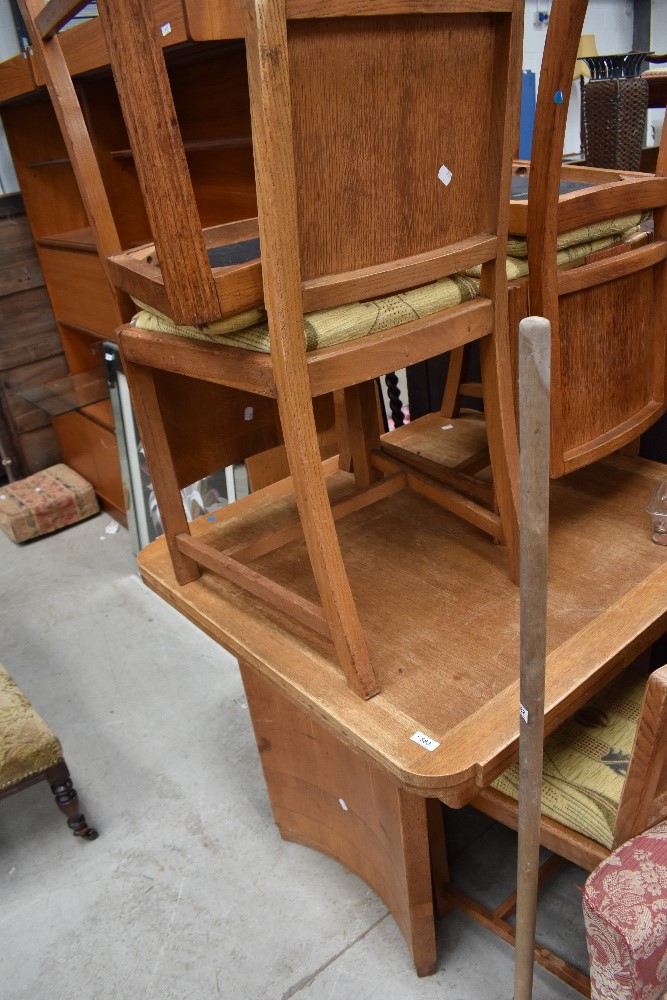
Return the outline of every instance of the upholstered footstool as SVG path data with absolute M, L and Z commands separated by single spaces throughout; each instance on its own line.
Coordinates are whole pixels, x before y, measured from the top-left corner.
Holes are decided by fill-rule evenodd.
M 76 523 L 99 512 L 99 505 L 92 486 L 84 478 L 64 464 L 58 464 L 0 488 L 0 527 L 16 543 L 27 541 Z
M 595 869 L 587 879 L 583 899 L 583 906 L 590 965 L 592 1000 L 656 1000 L 667 991 L 667 822 L 663 822 L 647 832 L 632 839 L 617 849 Z
M 97 832 L 87 824 L 80 810 L 77 794 L 73 786 L 68 768 L 64 760 L 60 743 L 4 668 L 0 665 L 0 799 L 8 796 L 42 780 L 49 782 L 57 804 L 67 818 L 68 825 L 75 835 L 90 840 L 97 838 Z

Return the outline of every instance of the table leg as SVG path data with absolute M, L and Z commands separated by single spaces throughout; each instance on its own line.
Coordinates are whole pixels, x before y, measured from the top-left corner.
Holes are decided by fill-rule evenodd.
M 336 736 L 287 700 L 275 687 L 243 663 L 240 668 L 275 821 L 283 838 L 314 848 L 333 857 L 364 879 L 388 907 L 406 940 L 419 977 L 435 973 L 436 955 L 432 866 L 429 850 L 429 833 L 434 849 L 433 871 L 438 910 L 446 875 L 441 805 L 405 792 L 391 776 L 344 744 Z

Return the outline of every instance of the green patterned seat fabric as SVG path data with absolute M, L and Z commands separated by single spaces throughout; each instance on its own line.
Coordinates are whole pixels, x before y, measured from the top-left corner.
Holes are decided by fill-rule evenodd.
M 651 213 L 634 213 L 581 227 L 560 234 L 557 238 L 557 266 L 561 267 L 621 242 L 638 229 L 639 225 L 649 217 Z M 528 253 L 526 236 L 510 235 L 508 239 L 506 269 L 508 280 L 515 280 L 528 275 Z M 481 267 L 474 267 L 467 273 L 478 278 L 481 274 Z
M 545 740 L 542 785 L 542 813 L 611 850 L 614 827 L 640 714 L 647 678 L 643 671 L 628 670 L 609 686 L 603 690 Z M 519 768 L 515 763 L 492 784 L 494 788 L 518 800 Z
M 0 792 L 18 784 L 25 779 L 40 773 L 60 762 L 63 756 L 61 745 L 4 668 L 0 665 Z
M 308 314 L 304 318 L 304 334 L 307 351 L 328 347 L 354 340 L 440 312 L 476 298 L 479 293 L 479 282 L 469 276 L 457 274 L 421 287 L 375 300 L 345 305 Z M 176 326 L 169 317 L 135 300 L 141 311 L 131 320 L 135 327 L 266 353 L 270 352 L 268 323 L 264 309 L 253 310 L 203 326 Z
M 557 239 L 557 252 L 608 239 L 615 241 L 631 232 L 650 217 L 650 212 L 636 213 L 616 217 L 583 226 L 558 234 Z M 510 234 L 507 246 L 507 253 L 513 257 L 526 258 L 528 255 L 527 240 L 525 236 L 515 236 Z

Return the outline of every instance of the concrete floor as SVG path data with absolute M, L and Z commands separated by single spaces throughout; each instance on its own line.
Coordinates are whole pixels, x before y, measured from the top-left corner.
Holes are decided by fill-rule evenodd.
M 174 1000 L 222 998 L 226 1000 L 400 1000 L 479 1000 L 512 998 L 513 949 L 456 911 L 439 924 L 439 968 L 434 978 L 417 980 L 402 937 L 385 907 L 364 883 L 331 859 L 281 840 L 272 820 L 236 662 L 144 586 L 137 575 L 127 532 L 105 533 L 110 518 L 104 515 L 28 545 L 16 546 L 0 533 L 0 659 L 60 738 L 87 817 L 101 832 L 96 842 L 74 840 L 44 783 L 0 802 L 0 1000 Z M 453 881 L 487 901 L 499 902 L 511 891 L 516 849 L 515 835 L 469 810 L 447 815 Z M 586 962 L 579 896 L 585 873 L 568 866 L 546 889 L 540 903 L 539 938 L 582 966 Z M 579 995 L 540 969 L 536 970 L 534 1000 L 570 999 Z

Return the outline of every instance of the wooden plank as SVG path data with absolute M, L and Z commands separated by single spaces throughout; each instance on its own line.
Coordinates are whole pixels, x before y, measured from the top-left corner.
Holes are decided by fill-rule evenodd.
M 542 814 L 540 824 L 540 842 L 546 849 L 588 871 L 592 871 L 609 854 L 605 848 Z M 516 830 L 518 826 L 518 808 L 517 801 L 490 786 L 480 791 L 471 804 L 475 808 L 504 825 Z
M 364 300 L 387 295 L 446 277 L 490 260 L 495 256 L 497 245 L 496 236 L 478 236 L 433 251 L 350 272 L 334 274 L 302 282 L 302 293 L 305 312 L 324 309 L 359 300 Z
M 303 281 L 380 265 L 495 232 L 488 224 L 489 176 L 493 177 L 493 199 L 499 199 L 498 171 L 489 162 L 489 117 L 496 114 L 499 96 L 495 91 L 494 66 L 499 22 L 509 19 L 473 14 L 416 17 L 414 3 L 408 3 L 399 17 L 339 17 L 322 21 L 296 20 L 288 23 L 289 74 L 301 270 Z M 485 108 L 478 129 L 470 130 L 466 108 Z M 320 108 L 327 107 L 327 141 L 323 143 Z M 452 174 L 449 185 L 437 179 L 442 165 Z M 346 13 L 358 15 L 364 4 L 345 4 Z M 318 4 L 318 14 L 332 12 L 333 4 Z M 369 13 L 378 14 L 383 8 L 375 3 L 365 5 Z M 388 154 L 388 150 L 410 150 L 409 155 Z M 409 115 L 399 113 L 406 105 L 412 109 Z
M 331 635 L 324 613 L 320 607 L 274 582 L 255 570 L 221 552 L 217 551 L 186 534 L 182 534 L 176 537 L 176 544 L 180 551 L 199 565 L 222 576 L 278 609 L 281 613 L 286 614 L 326 637 Z
M 317 395 L 343 388 L 347 385 L 371 379 L 444 352 L 490 334 L 493 329 L 493 309 L 489 300 L 479 298 L 473 301 L 428 317 L 369 336 L 362 341 L 355 341 L 320 350 L 307 355 L 307 360 L 311 393 Z
M 467 521 L 493 537 L 497 542 L 504 542 L 504 532 L 500 517 L 496 514 L 487 510 L 476 503 L 460 495 L 457 491 L 453 490 L 442 484 L 432 482 L 429 478 L 418 473 L 408 473 L 408 486 L 417 493 Z
M 563 455 L 564 463 L 569 472 L 583 464 L 589 464 L 609 453 L 612 441 L 616 449 L 620 448 L 632 441 L 647 430 L 658 418 L 664 410 L 665 406 L 664 402 L 652 401 L 639 409 L 632 417 L 605 433 L 581 446 L 565 450 Z
M 0 221 L 0 244 L 2 248 L 2 267 L 0 271 L 0 298 L 44 285 L 44 281 L 28 224 L 25 216 L 18 216 Z
M 331 0 L 325 4 L 318 0 L 286 0 L 286 12 L 288 19 L 327 17 L 376 16 L 406 14 L 458 14 L 481 13 L 506 13 L 514 10 L 512 0 L 416 0 L 358 0 Z
M 109 65 L 109 55 L 99 17 L 92 19 L 63 32 L 59 40 L 69 70 L 72 75 L 78 75 Z M 180 45 L 188 40 L 182 0 L 150 0 L 156 23 L 165 30 L 160 32 L 160 44 L 164 47 Z M 33 69 L 37 85 L 43 85 L 45 80 L 38 63 L 33 59 Z
M 35 18 L 35 24 L 42 38 L 48 40 L 75 17 L 82 9 L 88 5 L 89 0 L 50 0 Z
M 37 241 L 39 246 L 70 250 L 77 250 L 83 252 L 95 253 L 96 251 L 94 235 L 91 227 L 83 227 L 78 229 L 73 230 L 63 233 L 57 233 L 46 236 L 39 237 Z
M 119 340 L 122 344 L 125 355 L 132 362 L 150 367 L 158 362 L 161 369 L 182 374 L 192 378 L 212 382 L 223 382 L 231 388 L 241 389 L 263 396 L 275 398 L 276 390 L 270 356 L 257 354 L 240 348 L 223 347 L 174 335 L 144 331 L 126 324 L 119 330 Z
M 40 249 L 40 257 L 54 312 L 59 321 L 75 326 L 83 327 L 103 337 L 112 336 L 115 329 L 125 316 L 131 315 L 132 309 L 124 306 L 122 314 L 116 296 L 105 274 L 102 258 L 95 254 L 65 251 L 52 248 Z
M 558 296 L 569 294 L 604 283 L 613 281 L 620 277 L 636 273 L 667 259 L 667 241 L 659 240 L 638 249 L 631 250 L 626 254 L 590 264 L 586 264 L 571 270 L 559 271 L 557 277 Z
M 639 175 L 640 179 L 624 180 L 622 184 L 614 183 L 603 185 L 581 192 L 573 192 L 559 198 L 556 231 L 560 233 L 612 217 L 620 213 L 627 214 L 658 208 L 667 202 L 667 178 L 644 176 Z

